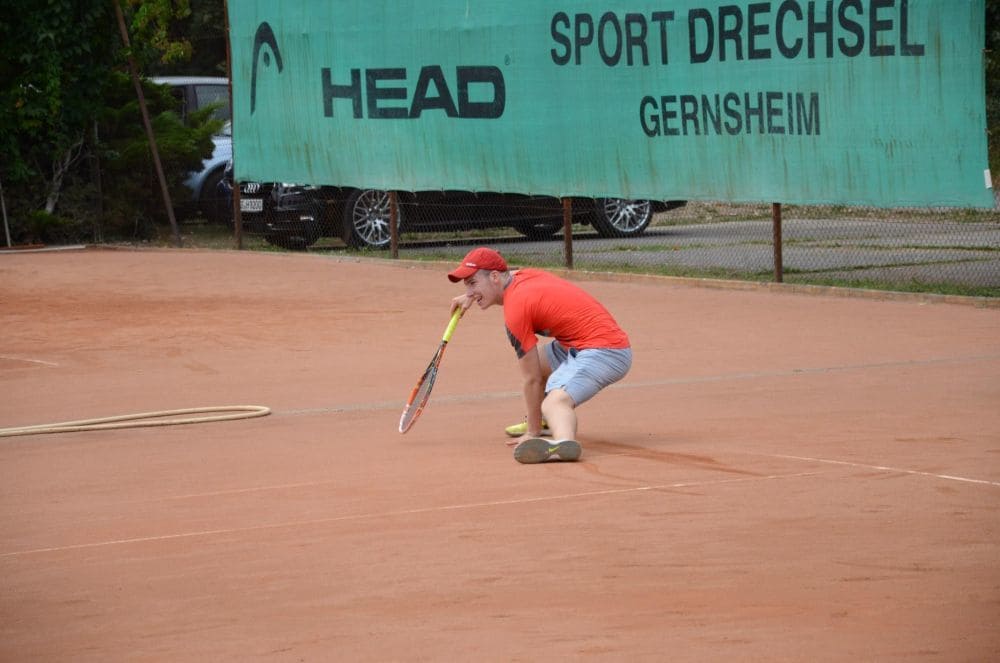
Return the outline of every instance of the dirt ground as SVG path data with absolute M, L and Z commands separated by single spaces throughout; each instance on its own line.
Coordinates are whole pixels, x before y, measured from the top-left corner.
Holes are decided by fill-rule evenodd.
M 514 463 L 501 429 L 523 417 L 517 368 L 497 309 L 469 311 L 455 332 L 429 407 L 406 436 L 396 430 L 404 399 L 436 347 L 458 288 L 444 278 L 448 267 L 308 255 L 186 251 L 85 250 L 0 255 L 0 428 L 189 407 L 263 404 L 272 414 L 241 421 L 0 438 L 0 661 L 197 661 L 880 660 L 987 661 L 1000 657 L 1000 309 L 911 297 L 851 297 L 770 287 L 714 287 L 656 278 L 583 279 L 631 335 L 637 361 L 628 377 L 579 409 L 582 461 L 527 466 Z

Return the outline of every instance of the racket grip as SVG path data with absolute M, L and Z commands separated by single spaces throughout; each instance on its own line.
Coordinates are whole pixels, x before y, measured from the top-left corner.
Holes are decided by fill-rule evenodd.
M 450 339 L 457 325 L 459 320 L 465 312 L 461 307 L 454 312 L 442 338 L 442 342 L 448 342 Z

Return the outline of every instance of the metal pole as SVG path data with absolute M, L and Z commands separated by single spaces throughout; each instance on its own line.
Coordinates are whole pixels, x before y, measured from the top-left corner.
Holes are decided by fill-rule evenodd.
M 564 242 L 565 264 L 567 269 L 573 269 L 573 252 L 572 229 L 572 198 L 563 198 L 563 222 Z
M 174 213 L 167 185 L 145 101 L 136 64 L 130 52 L 127 58 L 141 113 L 151 151 L 165 206 L 172 229 L 177 247 L 181 247 L 182 243 L 178 225 Z M 114 1 L 121 36 L 126 49 L 130 49 L 130 42 L 127 29 L 119 0 Z
M 773 246 L 774 256 L 774 281 L 780 283 L 783 281 L 782 228 L 781 203 L 772 203 Z
M 398 241 L 399 237 L 398 228 L 398 203 L 396 191 L 388 191 L 390 207 L 390 239 L 391 257 L 397 260 L 399 256 L 398 249 Z

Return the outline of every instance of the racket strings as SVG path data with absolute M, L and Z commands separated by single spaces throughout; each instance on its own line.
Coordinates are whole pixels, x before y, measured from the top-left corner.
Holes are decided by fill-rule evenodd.
M 460 309 L 454 311 L 442 339 L 441 343 L 429 365 L 413 390 L 400 418 L 399 432 L 404 433 L 408 430 L 419 416 L 428 400 L 445 350 L 452 334 L 464 311 Z
M 437 370 L 436 366 L 432 366 L 425 374 L 419 385 L 415 389 L 404 411 L 400 421 L 400 431 L 407 430 L 420 413 L 428 400 L 436 378 Z

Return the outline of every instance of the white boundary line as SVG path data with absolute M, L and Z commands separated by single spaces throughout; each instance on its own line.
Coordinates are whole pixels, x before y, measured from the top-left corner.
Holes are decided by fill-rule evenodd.
M 44 246 L 36 248 L 5 248 L 0 251 L 0 255 L 15 255 L 31 253 L 51 252 L 75 250 L 85 250 L 87 246 L 80 244 L 76 245 Z
M 901 468 L 821 458 L 779 454 L 752 454 L 772 458 L 787 459 L 853 467 L 928 477 L 945 480 L 1000 487 L 1000 482 L 949 475 Z
M 0 559 L 44 553 L 77 550 L 129 544 L 243 533 L 272 529 L 311 526 L 358 520 L 397 517 L 439 512 L 515 505 L 590 497 L 692 487 L 807 477 L 822 474 L 821 472 L 800 472 L 791 474 L 780 474 L 708 481 L 695 481 L 619 488 L 540 497 L 427 507 L 403 510 L 360 514 L 232 528 L 186 532 L 165 535 L 113 540 L 0 553 Z
M 853 364 L 792 368 L 780 370 L 681 377 L 641 381 L 626 380 L 609 386 L 608 390 L 625 390 L 690 385 L 723 382 L 810 376 L 845 372 L 905 368 L 918 368 L 952 364 L 975 363 L 1000 360 L 1000 354 L 946 357 Z M 272 415 L 304 416 L 402 409 L 405 401 L 382 401 L 273 411 Z M 459 404 L 522 397 L 521 391 L 497 391 L 491 392 L 453 394 L 444 393 L 432 395 L 432 403 L 443 404 Z
M 197 499 L 209 497 L 215 497 L 269 491 L 277 491 L 301 488 L 309 488 L 334 484 L 338 482 L 334 480 L 327 480 L 323 481 L 305 482 L 259 486 L 244 488 L 236 488 L 209 492 L 167 496 L 148 501 L 167 501 Z
M 10 356 L 0 355 L 0 359 L 4 359 L 8 360 L 26 362 L 45 365 L 47 366 L 58 367 L 60 364 L 36 359 L 25 358 Z

